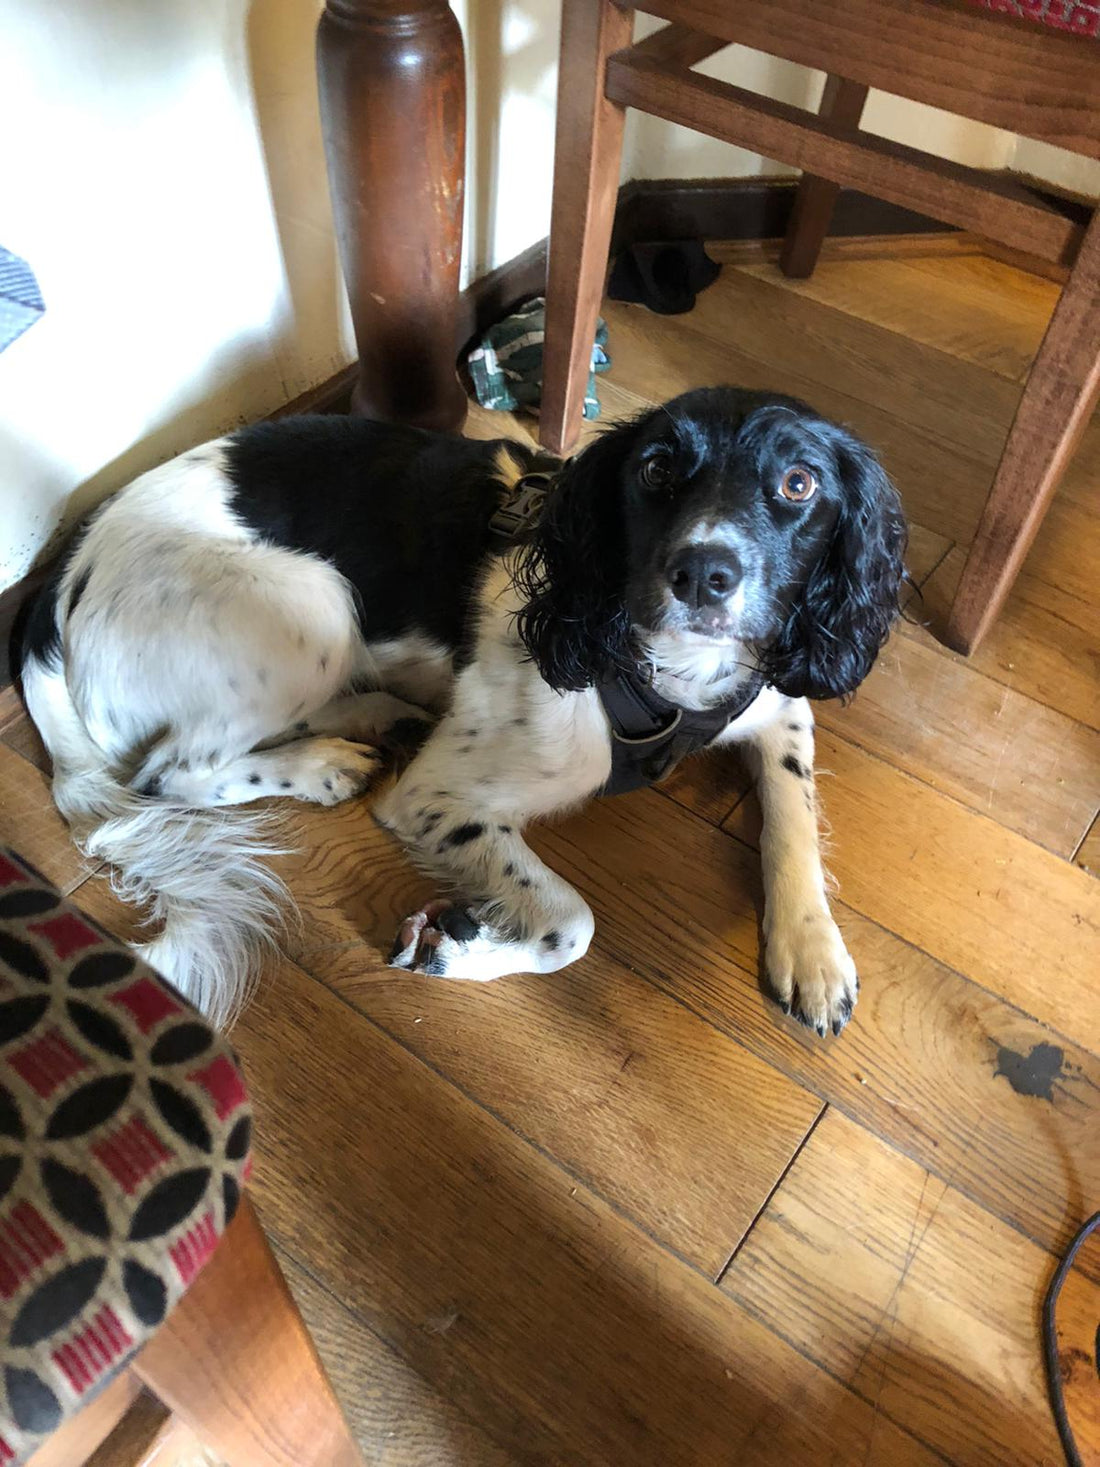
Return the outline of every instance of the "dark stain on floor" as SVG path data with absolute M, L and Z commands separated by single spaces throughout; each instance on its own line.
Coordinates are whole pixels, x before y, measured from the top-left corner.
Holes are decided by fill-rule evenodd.
M 993 1077 L 1004 1076 L 1017 1094 L 1054 1101 L 1053 1087 L 1055 1082 L 1063 1078 L 1064 1049 L 1044 1042 L 1032 1047 L 1027 1056 L 1007 1047 L 999 1047 L 997 1053 L 997 1065 Z

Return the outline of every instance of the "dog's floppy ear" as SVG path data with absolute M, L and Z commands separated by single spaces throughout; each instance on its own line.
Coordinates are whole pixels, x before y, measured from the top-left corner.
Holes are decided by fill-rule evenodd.
M 898 495 L 872 452 L 854 436 L 840 432 L 833 444 L 845 495 L 834 533 L 791 612 L 779 638 L 763 657 L 764 669 L 770 683 L 788 696 L 824 699 L 851 695 L 870 671 L 899 613 L 898 595 L 903 580 L 907 530 Z
M 638 420 L 608 430 L 566 465 L 551 490 L 534 538 L 518 555 L 515 581 L 526 601 L 517 618 L 518 633 L 545 681 L 557 691 L 576 691 L 589 686 L 612 666 L 629 664 L 629 620 L 624 606 L 625 550 L 622 495 L 623 469 L 638 432 Z

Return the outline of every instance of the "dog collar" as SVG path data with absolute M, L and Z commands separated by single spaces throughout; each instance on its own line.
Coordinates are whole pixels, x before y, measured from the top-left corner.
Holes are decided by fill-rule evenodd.
M 554 482 L 566 465 L 554 456 L 539 451 L 534 454 L 526 472 L 503 492 L 501 502 L 489 520 L 490 539 L 494 549 L 501 554 L 526 539 L 537 526 L 548 494 Z
M 619 795 L 660 781 L 685 757 L 702 749 L 748 708 L 764 686 L 763 674 L 753 673 L 730 700 L 707 710 L 689 709 L 663 698 L 637 668 L 616 673 L 597 684 L 597 691 L 612 729 L 612 769 L 599 794 Z

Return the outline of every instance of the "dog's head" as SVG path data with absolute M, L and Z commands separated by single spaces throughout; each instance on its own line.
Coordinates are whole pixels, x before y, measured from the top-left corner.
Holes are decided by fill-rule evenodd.
M 771 684 L 790 696 L 835 697 L 851 693 L 868 673 L 897 615 L 906 535 L 899 499 L 871 451 L 854 436 L 795 399 L 728 388 L 696 390 L 605 433 L 566 467 L 551 493 L 536 537 L 520 560 L 517 579 L 527 601 L 519 619 L 520 634 L 546 681 L 562 691 L 586 687 L 611 668 L 631 664 L 647 642 L 673 648 L 679 664 L 728 645 L 732 661 L 740 647 L 750 648 Z

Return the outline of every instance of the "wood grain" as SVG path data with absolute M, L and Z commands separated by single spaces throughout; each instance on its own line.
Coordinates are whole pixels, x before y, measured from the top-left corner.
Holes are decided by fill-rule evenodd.
M 361 1467 L 364 1462 L 351 1436 L 313 1346 L 246 1194 L 215 1253 L 169 1317 L 141 1348 L 131 1367 L 140 1380 L 206 1443 L 228 1460 L 270 1467 Z
M 922 4 L 919 0 L 845 0 L 842 25 L 832 10 L 811 0 L 758 0 L 751 6 L 730 7 L 726 0 L 647 0 L 647 11 L 704 32 L 990 124 L 1100 157 L 1100 122 L 1088 99 L 1097 93 L 1100 58 L 1071 34 L 977 11 L 961 3 Z
M 289 954 L 400 1042 L 710 1278 L 740 1240 L 821 1109 L 818 1099 L 610 958 L 578 964 L 550 978 L 534 976 L 494 984 L 440 983 L 387 970 L 383 962 L 399 920 L 427 890 L 390 838 L 374 825 L 364 804 L 334 811 L 304 812 L 290 838 L 303 852 L 279 867 L 299 901 L 303 921 L 286 943 Z M 352 875 L 369 867 L 370 882 Z
M 1011 177 L 947 161 L 914 147 L 888 140 L 706 75 L 684 73 L 631 49 L 610 56 L 606 71 L 606 96 L 621 106 L 629 106 L 850 187 L 865 190 L 877 197 L 1063 265 L 1074 260 L 1081 238 L 1081 225 Z
M 1100 1189 L 1100 1060 L 839 902 L 835 909 L 864 981 L 855 1018 L 838 1043 L 818 1043 L 759 992 L 759 863 L 756 853 L 699 820 L 688 820 L 652 791 L 601 802 L 536 838 L 541 854 L 580 888 L 597 915 L 597 951 L 617 958 L 738 1039 L 756 1054 L 934 1170 L 1044 1246 L 1063 1247 Z M 1017 1070 L 1040 1045 L 1058 1050 L 1049 1104 L 1017 1091 L 1001 1069 Z M 834 829 L 834 866 L 844 838 L 835 809 L 841 781 L 823 787 L 824 806 Z M 868 873 L 881 872 L 880 850 L 855 836 L 851 860 L 865 862 Z M 1090 880 L 1064 863 L 1055 863 L 1071 877 Z M 1035 973 L 1053 973 L 1049 958 L 1043 958 Z
M 1072 581 L 1083 576 L 1067 576 L 1068 585 L 1059 584 L 1057 577 L 1072 537 L 1061 528 L 1068 517 L 1056 503 L 1039 542 L 982 645 L 966 659 L 950 651 L 923 629 L 910 627 L 901 629 L 964 667 L 1022 693 L 1093 729 L 1100 727 L 1100 603 L 1094 595 L 1078 595 Z M 922 587 L 923 602 L 913 611 L 934 628 L 946 619 L 966 554 L 961 548 L 952 548 Z M 1100 524 L 1080 524 L 1079 563 L 1085 573 L 1100 560 Z
M 334 0 L 323 9 L 317 32 L 318 97 L 334 221 L 359 356 L 359 370 L 351 398 L 352 412 L 429 428 L 458 431 L 466 414 L 466 397 L 455 372 L 465 175 L 466 78 L 462 35 L 457 19 L 444 0 Z
M 409 1366 L 396 1351 L 369 1328 L 362 1315 L 321 1284 L 280 1246 L 275 1253 L 341 1400 L 349 1422 L 369 1464 L 385 1467 L 517 1467 L 522 1459 L 505 1450 Z
M 975 674 L 971 668 L 939 652 L 931 638 L 914 632 L 893 638 L 850 704 L 822 703 L 815 709 L 819 726 L 835 732 L 992 819 L 1063 856 L 1072 856 L 1094 815 L 1100 796 L 1100 733 L 1000 683 Z
M 1100 816 L 1099 814 L 1075 854 L 1075 861 L 1077 865 L 1094 877 L 1100 877 Z
M 788 284 L 758 278 L 734 268 L 700 296 L 689 327 L 756 358 L 787 377 L 815 382 L 825 391 L 837 391 L 868 405 L 889 409 L 894 416 L 985 466 L 992 477 L 1020 400 L 1020 387 L 940 347 L 916 342 L 887 327 L 864 320 L 790 289 Z M 1082 505 L 1090 506 L 1100 454 L 1100 427 L 1086 435 L 1079 460 L 1064 487 L 1065 496 Z M 935 296 L 926 309 L 926 319 L 936 318 Z M 821 409 L 815 390 L 808 399 Z M 943 522 L 934 519 L 931 527 L 943 530 Z
M 1057 1462 L 1061 1457 L 1037 1344 L 1035 1310 L 1056 1264 L 1055 1258 L 987 1214 L 961 1193 L 838 1113 L 831 1110 L 816 1129 L 724 1279 L 722 1287 L 799 1348 L 874 1404 L 877 1411 L 910 1430 L 952 1462 L 999 1467 L 1008 1462 Z M 1059 1318 L 1065 1349 L 1089 1353 L 1100 1312 L 1100 1286 L 1075 1272 L 1067 1283 Z M 1079 1437 L 1084 1460 L 1100 1448 L 1100 1435 Z
M 835 777 L 824 782 L 823 797 L 831 828 L 830 864 L 847 904 L 1096 1054 L 1100 1050 L 1100 1012 L 1095 1001 L 1096 956 L 1100 939 L 1100 891 L 1081 870 L 833 734 L 822 731 L 818 741 L 818 764 Z M 740 805 L 724 826 L 736 833 L 743 829 L 744 810 Z
M 931 1464 L 931 1454 L 783 1342 L 688 1266 L 672 1258 L 600 1199 L 291 964 L 269 974 L 269 1003 L 248 1009 L 235 1035 L 262 1121 L 254 1187 L 267 1225 L 282 1246 L 404 1356 L 416 1371 L 526 1463 L 596 1463 L 662 1467 L 730 1461 L 777 1464 L 828 1459 L 886 1464 Z
M 784 276 L 803 279 L 811 275 L 819 258 L 822 245 L 827 234 L 839 193 L 839 185 L 826 178 L 804 172 L 799 182 L 793 209 L 779 258 L 780 268 Z M 868 87 L 847 80 L 839 75 L 826 75 L 818 115 L 831 121 L 858 127 L 868 94 Z
M 619 179 L 625 109 L 607 98 L 603 82 L 606 58 L 633 37 L 633 11 L 605 0 L 563 6 L 558 74 L 570 82 L 559 90 L 556 122 L 554 183 L 548 258 L 543 383 L 539 429 L 541 444 L 554 453 L 567 454 L 577 440 L 597 318 L 605 280 Z
M 978 646 L 999 613 L 1039 529 L 1053 493 L 1061 483 L 1100 396 L 1100 347 L 1098 343 L 1100 288 L 1100 212 L 1096 210 L 1033 364 L 966 562 L 943 635 L 947 645 L 966 653 Z
M 1056 285 L 974 252 L 929 258 L 926 252 L 904 261 L 896 256 L 864 259 L 857 266 L 849 259 L 823 258 L 809 278 L 787 279 L 771 264 L 741 264 L 741 272 L 868 323 L 891 330 L 911 342 L 939 350 L 1020 385 L 1024 381 L 1059 294 Z
M 92 863 L 86 863 L 74 845 L 67 827 L 52 802 L 49 778 L 5 744 L 0 743 L 0 844 L 8 844 L 66 893 L 75 889 L 96 866 Z

